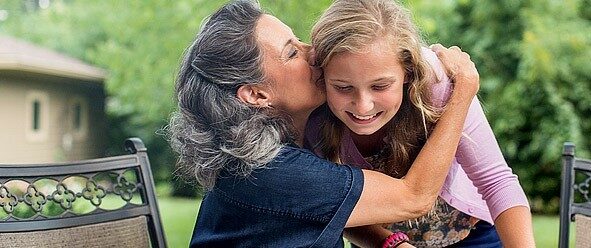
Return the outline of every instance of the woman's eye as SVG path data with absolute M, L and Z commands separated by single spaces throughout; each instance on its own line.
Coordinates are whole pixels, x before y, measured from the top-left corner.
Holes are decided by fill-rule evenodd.
M 288 58 L 290 59 L 295 58 L 298 54 L 298 50 L 295 48 L 291 48 L 288 54 Z

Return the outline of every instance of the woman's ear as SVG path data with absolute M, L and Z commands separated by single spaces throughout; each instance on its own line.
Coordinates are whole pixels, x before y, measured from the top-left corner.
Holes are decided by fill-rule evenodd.
M 238 88 L 237 93 L 237 97 L 243 102 L 247 104 L 251 105 L 255 107 L 267 107 L 271 106 L 271 96 L 270 91 L 266 88 L 259 85 L 243 85 Z

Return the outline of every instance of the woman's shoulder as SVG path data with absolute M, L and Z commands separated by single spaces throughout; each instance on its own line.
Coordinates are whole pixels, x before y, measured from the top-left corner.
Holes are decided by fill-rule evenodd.
M 332 162 L 318 156 L 311 151 L 307 149 L 302 148 L 293 146 L 284 146 L 281 150 L 277 157 L 272 161 L 271 166 L 280 166 L 284 169 L 294 169 L 298 171 L 304 171 L 311 170 L 317 173 L 319 172 L 321 173 L 325 170 L 329 171 L 327 172 L 333 171 L 333 168 L 338 167 L 342 167 Z
M 220 178 L 216 184 L 216 190 L 224 193 L 225 197 L 238 204 L 247 205 L 273 213 L 281 215 L 285 214 L 297 218 L 330 220 L 345 199 L 351 197 L 355 198 L 355 202 L 360 195 L 363 184 L 363 175 L 360 169 L 353 168 L 349 166 L 337 165 L 326 160 L 319 158 L 307 150 L 292 146 L 285 146 L 271 163 L 264 168 L 255 170 L 246 178 L 234 176 Z

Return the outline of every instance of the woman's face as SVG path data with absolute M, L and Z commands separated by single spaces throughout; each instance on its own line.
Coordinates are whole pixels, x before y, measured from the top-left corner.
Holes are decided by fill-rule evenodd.
M 304 43 L 300 42 L 289 27 L 273 16 L 269 15 L 262 15 L 257 23 L 256 32 L 257 38 L 263 51 L 263 69 L 270 82 L 272 88 L 271 103 L 274 108 L 286 111 L 294 118 L 307 118 L 311 111 L 325 102 L 325 96 L 323 92 L 315 83 L 320 75 L 320 70 L 310 65 L 310 46 Z
M 369 45 L 360 53 L 343 52 L 336 55 L 328 62 L 324 71 L 328 104 L 332 112 L 353 132 L 360 135 L 370 135 L 379 130 L 393 118 L 399 109 L 403 98 L 403 86 L 405 78 L 404 70 L 398 59 L 396 50 L 386 38 L 382 38 Z

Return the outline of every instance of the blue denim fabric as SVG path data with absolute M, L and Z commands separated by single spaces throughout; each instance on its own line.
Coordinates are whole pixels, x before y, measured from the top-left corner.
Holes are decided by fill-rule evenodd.
M 343 247 L 342 232 L 345 224 L 360 196 L 363 186 L 363 175 L 360 169 L 335 164 L 319 158 L 306 150 L 293 147 L 285 147 L 273 162 L 269 164 L 268 168 L 255 171 L 247 178 L 235 177 L 223 172 L 212 191 L 208 192 L 201 205 L 190 246 L 195 247 Z
M 498 248 L 503 247 L 495 227 L 489 223 L 481 220 L 477 222 L 474 229 L 470 231 L 470 234 L 466 238 L 459 242 L 447 247 L 454 248 Z

